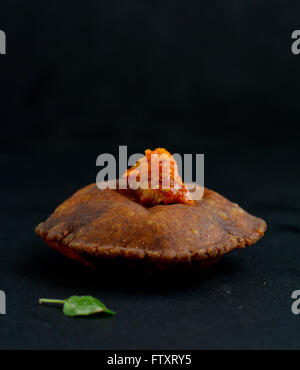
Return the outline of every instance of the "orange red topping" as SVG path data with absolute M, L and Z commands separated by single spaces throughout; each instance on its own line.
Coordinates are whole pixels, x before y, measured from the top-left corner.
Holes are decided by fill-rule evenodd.
M 164 204 L 176 203 L 193 204 L 194 202 L 188 190 L 185 186 L 178 172 L 178 167 L 175 159 L 165 148 L 158 148 L 152 151 L 148 149 L 145 152 L 145 156 L 139 160 L 137 162 L 134 166 L 127 170 L 123 177 L 127 178 L 128 186 L 132 189 L 135 196 L 139 199 L 140 203 L 147 205 Z

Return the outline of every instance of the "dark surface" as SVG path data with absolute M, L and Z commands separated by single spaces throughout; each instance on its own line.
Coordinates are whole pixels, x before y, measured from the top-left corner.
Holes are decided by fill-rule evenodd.
M 299 117 L 300 56 L 290 54 L 291 32 L 299 26 L 299 5 L 296 1 L 264 2 L 243 0 L 239 2 L 217 1 L 209 3 L 169 1 L 163 2 L 120 1 L 62 2 L 2 2 L 0 8 L 0 28 L 7 32 L 8 54 L 0 57 L 0 73 L 1 143 L 0 164 L 2 172 L 0 198 L 0 288 L 7 294 L 7 314 L 0 317 L 0 348 L 36 349 L 57 348 L 129 349 L 272 348 L 299 348 L 300 317 L 291 313 L 291 292 L 300 288 L 300 234 Z M 55 207 L 79 188 L 94 181 L 99 170 L 95 165 L 96 157 L 103 152 L 117 153 L 119 145 L 127 145 L 130 154 L 159 146 L 181 153 L 205 153 L 205 185 L 219 192 L 252 213 L 265 219 L 269 225 L 265 237 L 254 246 L 225 256 L 215 267 L 196 275 L 146 277 L 125 275 L 119 271 L 101 271 L 95 274 L 73 263 L 52 250 L 34 234 L 34 227 L 49 215 Z M 118 313 L 114 318 L 67 318 L 57 307 L 37 306 L 38 297 L 64 298 L 76 294 L 92 294 Z
M 281 150 L 280 145 L 258 147 L 254 141 L 245 151 L 243 147 L 230 155 L 217 146 L 224 142 L 224 138 L 211 140 L 207 136 L 198 145 L 206 154 L 206 183 L 266 220 L 269 228 L 265 237 L 254 246 L 244 250 L 236 251 L 222 258 L 216 266 L 199 275 L 152 279 L 128 278 L 117 271 L 103 272 L 96 275 L 75 264 L 52 250 L 33 233 L 35 225 L 46 218 L 56 205 L 80 186 L 93 181 L 96 171 L 94 160 L 98 141 L 85 150 L 84 160 L 79 152 L 63 149 L 60 145 L 52 149 L 52 155 L 45 165 L 42 153 L 47 149 L 41 142 L 35 154 L 22 154 L 22 166 L 18 166 L 18 174 L 13 173 L 1 194 L 1 287 L 7 294 L 7 316 L 1 316 L 0 348 L 99 348 L 123 349 L 146 348 L 299 348 L 298 334 L 300 326 L 299 318 L 291 313 L 291 292 L 299 287 L 299 192 L 300 180 L 292 174 L 297 165 L 296 155 L 297 147 L 295 142 Z M 38 297 L 63 298 L 74 294 L 91 294 L 101 299 L 118 314 L 112 318 L 71 319 L 64 316 L 59 308 L 37 306 Z M 18 162 L 21 155 L 11 153 L 10 158 Z M 68 148 L 73 148 L 81 143 L 73 141 L 68 143 Z M 227 138 L 231 147 L 238 141 L 234 138 Z M 1 162 L 1 168 L 5 171 L 13 170 Z M 17 183 L 19 176 L 22 180 L 22 187 Z

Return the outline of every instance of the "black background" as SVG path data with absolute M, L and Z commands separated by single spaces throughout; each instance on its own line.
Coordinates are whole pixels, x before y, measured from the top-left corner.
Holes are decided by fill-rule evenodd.
M 7 35 L 7 55 L 0 55 L 1 188 L 0 259 L 0 288 L 7 294 L 7 314 L 0 317 L 0 348 L 37 349 L 59 348 L 128 349 L 182 349 L 227 348 L 252 349 L 299 348 L 300 317 L 291 314 L 291 292 L 300 288 L 299 215 L 300 208 L 299 145 L 299 115 L 300 57 L 291 53 L 291 33 L 300 27 L 300 6 L 298 1 L 130 1 L 0 1 L 0 27 Z M 95 165 L 97 156 L 105 152 L 117 154 L 119 145 L 127 145 L 129 154 L 161 146 L 174 153 L 205 153 L 205 185 L 221 193 L 268 223 L 267 235 L 253 247 L 228 254 L 214 267 L 199 275 L 155 278 L 125 276 L 116 271 L 93 273 L 67 260 L 49 248 L 34 233 L 34 227 L 51 213 L 56 206 L 80 187 L 93 182 L 99 169 Z M 38 297 L 64 298 L 75 294 L 91 294 L 101 299 L 118 314 L 112 318 L 73 319 L 65 317 L 58 308 L 37 306 Z

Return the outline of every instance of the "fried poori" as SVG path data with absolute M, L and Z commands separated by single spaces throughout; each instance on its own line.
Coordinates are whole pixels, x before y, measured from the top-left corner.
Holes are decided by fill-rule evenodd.
M 53 248 L 72 259 L 85 264 L 90 267 L 96 266 L 98 261 L 116 260 L 123 261 L 130 261 L 134 264 L 144 263 L 157 267 L 165 267 L 173 265 L 184 265 L 189 266 L 195 263 L 201 267 L 206 267 L 214 263 L 223 255 L 237 248 L 242 248 L 253 244 L 262 237 L 266 229 L 266 223 L 262 219 L 252 216 L 240 207 L 212 190 L 205 189 L 203 199 L 195 201 L 193 205 L 181 203 L 169 204 L 156 204 L 152 206 L 141 204 L 138 199 L 129 192 L 117 189 L 110 189 L 100 190 L 96 184 L 91 184 L 79 190 L 70 198 L 61 204 L 47 220 L 36 227 L 36 232 Z

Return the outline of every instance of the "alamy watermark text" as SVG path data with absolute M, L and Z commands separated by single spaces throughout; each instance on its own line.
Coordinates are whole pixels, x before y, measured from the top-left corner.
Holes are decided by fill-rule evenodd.
M 6 296 L 4 291 L 0 290 L 0 315 L 5 315 L 6 313 Z
M 4 31 L 0 30 L 0 54 L 6 54 L 6 35 Z

